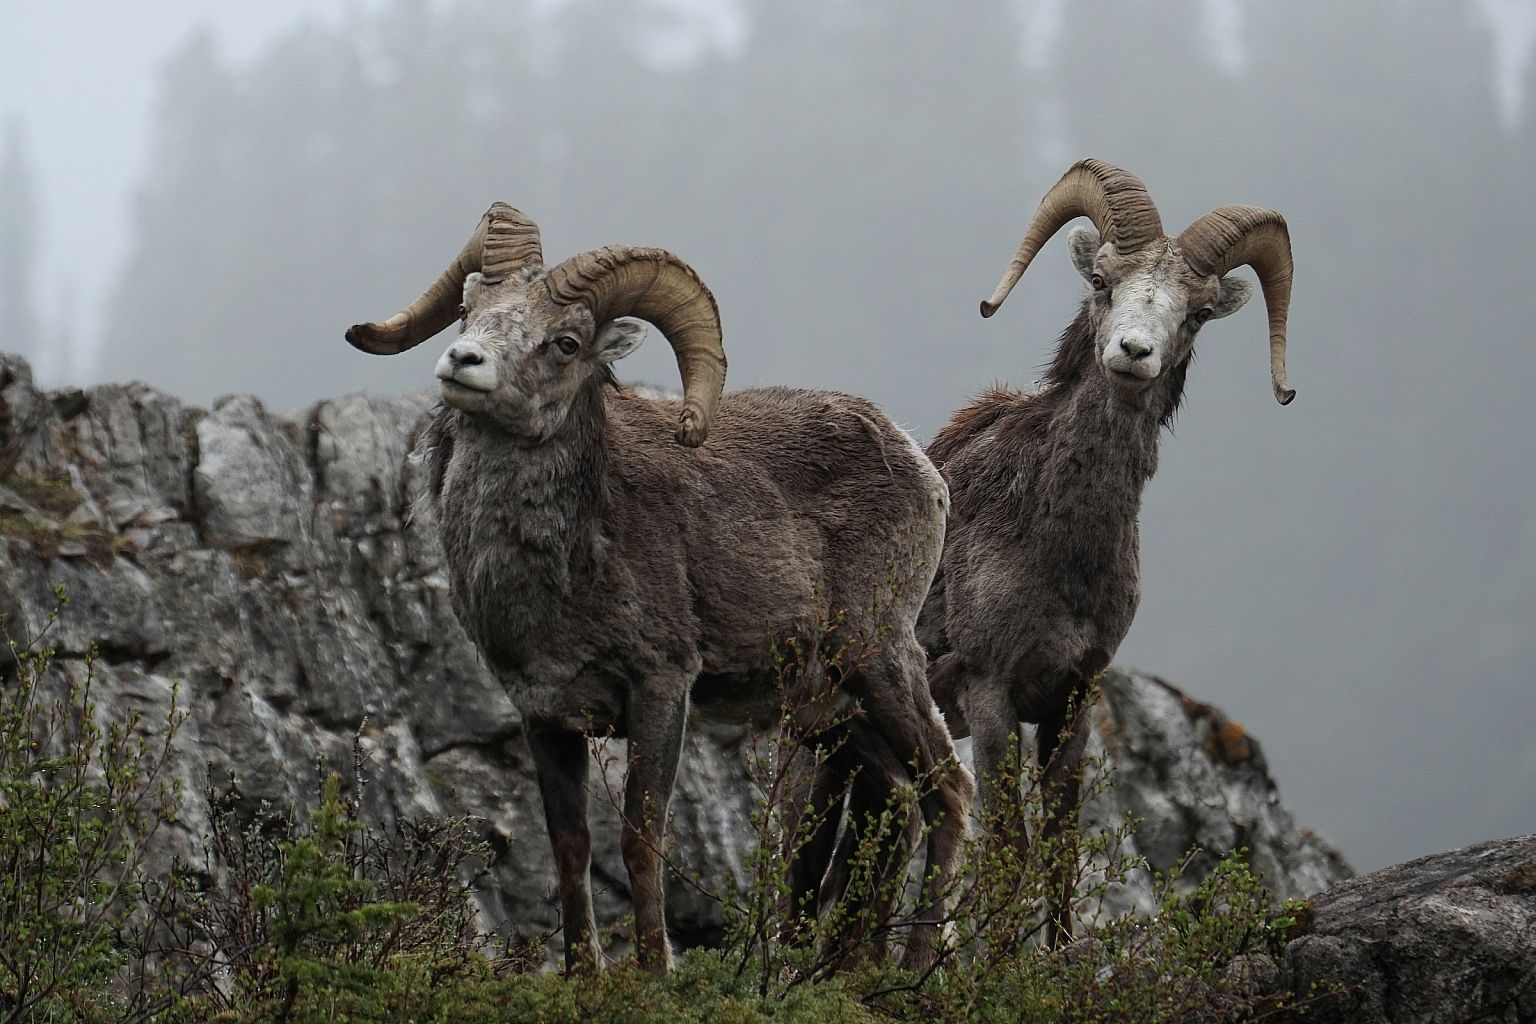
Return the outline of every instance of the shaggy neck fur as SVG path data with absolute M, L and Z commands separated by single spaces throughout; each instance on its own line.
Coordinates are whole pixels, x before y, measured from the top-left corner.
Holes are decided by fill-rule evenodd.
M 1145 392 L 1128 396 L 1109 383 L 1097 360 L 1098 345 L 1087 301 L 1063 334 L 1041 389 L 1028 395 L 1011 389 L 993 389 L 962 411 L 935 438 L 928 453 L 942 469 L 953 458 L 965 459 L 964 471 L 951 475 L 955 514 L 964 519 L 989 518 L 994 528 L 1016 534 L 1026 528 L 1057 533 L 1058 544 L 1033 543 L 1037 550 L 1052 551 L 1078 564 L 1067 578 L 1090 574 L 1134 536 L 1119 537 L 1106 545 L 1106 532 L 1121 535 L 1133 531 L 1143 489 L 1157 469 L 1160 429 L 1171 420 L 1182 398 L 1188 360 L 1175 366 Z
M 601 379 L 595 376 L 582 390 L 556 434 L 533 446 L 465 413 L 444 407 L 434 423 L 430 462 L 431 492 L 450 573 L 455 610 L 474 640 L 495 666 L 515 669 L 522 666 L 574 600 L 587 594 L 602 572 L 609 469 L 606 446 L 607 422 Z M 442 514 L 449 504 L 461 514 Z M 516 616 L 496 611 L 517 608 Z

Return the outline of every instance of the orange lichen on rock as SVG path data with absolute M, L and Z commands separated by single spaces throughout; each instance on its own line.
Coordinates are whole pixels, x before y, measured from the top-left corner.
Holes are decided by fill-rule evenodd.
M 1229 763 L 1235 763 L 1246 760 L 1251 756 L 1251 749 L 1244 728 L 1238 723 L 1229 721 L 1220 731 L 1220 745 L 1223 760 Z

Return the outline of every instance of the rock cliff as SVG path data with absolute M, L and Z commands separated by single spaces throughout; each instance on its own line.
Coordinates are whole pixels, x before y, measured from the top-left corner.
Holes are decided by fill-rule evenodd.
M 237 777 L 246 802 L 302 810 L 316 798 L 319 771 L 348 764 L 355 736 L 369 756 L 363 813 L 377 822 L 421 814 L 469 813 L 483 818 L 499 854 L 479 896 L 485 923 L 525 937 L 555 928 L 554 878 L 534 776 L 519 716 L 453 618 L 433 525 L 410 517 L 422 472 L 410 456 L 434 399 L 428 393 L 388 398 L 355 395 L 320 403 L 293 420 L 275 416 L 249 395 L 221 398 L 206 412 L 138 383 L 42 394 L 23 360 L 0 356 L 0 614 L 14 639 L 43 631 L 57 585 L 67 587 L 70 603 L 50 635 L 62 678 L 83 679 L 86 654 L 97 648 L 95 692 L 105 714 L 139 709 L 150 723 L 164 720 L 174 692 L 192 715 L 176 741 L 176 769 L 185 779 L 185 806 L 170 845 L 195 858 L 209 817 L 204 792 Z M 1118 782 L 1088 813 L 1092 821 L 1116 820 L 1128 810 L 1144 820 L 1135 842 L 1154 867 L 1164 869 L 1196 845 L 1212 856 L 1245 845 L 1268 886 L 1282 897 L 1311 895 L 1352 873 L 1328 842 L 1301 829 L 1281 803 L 1257 742 L 1222 714 L 1152 677 L 1116 670 L 1106 679 L 1093 742 L 1108 758 Z M 716 730 L 689 736 L 672 829 L 684 859 L 715 886 L 741 861 L 752 839 L 746 821 L 756 798 L 743 766 L 741 732 Z M 594 799 L 594 870 L 600 922 L 614 933 L 628 908 L 615 813 Z M 674 934 L 683 943 L 709 942 L 720 933 L 719 909 L 685 885 L 671 885 L 667 903 Z M 1116 897 L 1133 906 L 1147 897 L 1134 887 Z

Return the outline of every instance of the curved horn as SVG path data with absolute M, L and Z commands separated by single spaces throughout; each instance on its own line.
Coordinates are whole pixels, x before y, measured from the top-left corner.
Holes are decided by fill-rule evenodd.
M 1222 277 L 1235 267 L 1246 264 L 1254 268 L 1264 293 L 1268 313 L 1272 383 L 1276 399 L 1284 406 L 1295 398 L 1295 391 L 1287 387 L 1285 360 L 1288 316 L 1293 276 L 1293 262 L 1287 225 L 1283 217 L 1275 211 L 1244 205 L 1224 205 L 1193 222 L 1179 235 L 1176 243 L 1195 272 Z
M 1072 166 L 1043 198 L 1005 274 L 990 299 L 981 303 L 982 317 L 990 317 L 995 313 L 1040 249 L 1065 223 L 1079 216 L 1090 217 L 1104 242 L 1115 244 L 1121 252 L 1133 252 L 1164 235 L 1159 213 L 1138 176 L 1092 158 L 1080 160 Z
M 438 333 L 457 319 L 465 280 L 470 273 L 481 272 L 489 283 L 499 282 L 523 267 L 543 265 L 538 227 L 526 215 L 505 203 L 497 202 L 484 215 L 471 238 L 457 257 L 424 294 L 408 307 L 385 322 L 354 325 L 345 334 L 347 341 L 360 350 L 374 354 L 391 355 L 406 351 Z
M 708 288 L 688 264 L 666 250 L 625 246 L 607 246 L 574 256 L 552 269 L 546 281 L 552 300 L 562 305 L 585 301 L 598 326 L 618 317 L 630 316 L 649 321 L 663 333 L 673 347 L 684 387 L 684 401 L 675 437 L 680 444 L 696 447 L 706 439 L 724 384 L 726 365 L 718 307 Z

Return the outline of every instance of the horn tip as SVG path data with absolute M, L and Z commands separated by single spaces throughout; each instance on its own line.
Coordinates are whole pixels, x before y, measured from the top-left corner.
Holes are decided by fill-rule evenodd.
M 676 442 L 683 446 L 696 448 L 702 445 L 708 436 L 709 426 L 697 411 L 686 406 L 680 413 L 675 435 Z
M 398 344 L 392 344 L 388 337 L 394 333 L 386 325 L 375 323 L 355 324 L 345 332 L 345 338 L 353 347 L 370 354 L 383 355 L 394 354 L 400 350 Z
M 983 300 L 980 304 L 980 313 L 983 318 L 989 318 L 993 316 L 1002 303 L 996 302 L 990 300 Z
M 1275 395 L 1280 405 L 1285 406 L 1290 404 L 1294 399 L 1296 395 L 1296 390 L 1277 384 L 1275 387 Z

